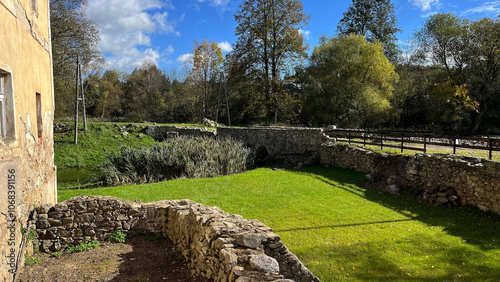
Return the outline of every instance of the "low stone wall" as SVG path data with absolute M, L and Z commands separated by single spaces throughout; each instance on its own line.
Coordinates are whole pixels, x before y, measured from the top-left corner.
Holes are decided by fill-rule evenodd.
M 146 130 L 146 134 L 147 134 L 158 140 L 162 141 L 169 138 L 179 136 L 200 137 L 215 138 L 215 133 L 207 130 L 203 128 L 182 128 L 174 126 L 149 126 Z
M 188 261 L 189 266 L 195 274 L 217 281 L 288 281 L 320 281 L 287 248 L 278 235 L 258 220 L 247 220 L 238 215 L 231 215 L 215 207 L 208 207 L 188 200 L 164 201 L 143 204 L 139 201 L 131 202 L 111 197 L 81 196 L 59 203 L 55 206 L 47 205 L 36 208 L 37 213 L 35 221 L 37 236 L 35 243 L 43 251 L 50 252 L 62 250 L 63 245 L 80 243 L 91 239 L 106 240 L 117 228 L 128 235 L 151 234 L 162 234 L 172 240 Z
M 454 188 L 460 200 L 462 205 L 473 205 L 484 211 L 489 211 L 500 214 L 500 163 L 477 158 L 440 154 L 417 154 L 413 156 L 405 156 L 377 153 L 360 148 L 337 144 L 325 144 L 320 147 L 319 152 L 321 164 L 353 169 L 357 171 L 368 173 L 375 179 L 386 181 L 387 185 L 410 186 L 418 186 L 428 190 L 440 190 L 442 186 Z
M 238 140 L 251 149 L 255 155 L 255 159 L 264 160 L 269 156 L 275 158 L 275 161 L 280 162 L 286 165 L 311 165 L 317 162 L 317 153 L 319 146 L 329 139 L 323 132 L 321 128 L 270 127 L 229 128 L 223 127 L 218 127 L 216 133 L 199 128 L 180 128 L 173 126 L 151 126 L 147 128 L 146 133 L 158 140 L 164 140 L 172 137 L 181 136 L 188 136 L 197 137 L 202 136 L 212 138 L 231 138 Z
M 230 137 L 234 139 L 242 141 L 245 144 L 255 150 L 264 147 L 270 156 L 283 155 L 303 154 L 316 152 L 321 144 L 329 138 L 323 134 L 323 130 L 319 128 L 305 128 L 283 127 L 251 127 L 247 128 L 217 128 L 217 137 L 219 138 Z

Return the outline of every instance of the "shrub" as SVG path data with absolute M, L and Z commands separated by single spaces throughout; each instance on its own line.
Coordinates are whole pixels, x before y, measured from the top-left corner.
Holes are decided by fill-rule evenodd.
M 68 253 L 74 253 L 78 252 L 89 251 L 96 248 L 100 246 L 100 245 L 99 241 L 95 240 L 89 241 L 91 240 L 80 243 L 79 245 L 73 246 L 75 245 L 70 245 L 66 248 L 65 252 Z
M 127 237 L 127 235 L 121 231 L 117 229 L 116 229 L 114 233 L 111 235 L 110 235 L 108 239 L 113 242 L 122 243 L 124 243 L 126 241 Z
M 155 182 L 183 177 L 188 178 L 197 178 L 212 177 L 239 173 L 246 170 L 249 158 L 250 150 L 241 143 L 232 139 L 214 139 L 203 137 L 177 137 L 164 142 L 138 148 L 124 147 L 121 151 L 110 156 L 108 162 L 103 163 L 100 168 L 104 176 L 104 182 L 109 185 L 115 185 L 125 183 L 138 183 Z
M 37 258 L 29 257 L 26 253 L 25 256 L 25 266 L 32 264 L 40 263 L 41 262 L 39 258 Z

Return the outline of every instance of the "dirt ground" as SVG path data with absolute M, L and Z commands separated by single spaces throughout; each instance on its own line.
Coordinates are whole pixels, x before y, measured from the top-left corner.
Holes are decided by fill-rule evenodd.
M 169 239 L 149 236 L 137 236 L 129 239 L 124 243 L 102 243 L 100 247 L 90 251 L 63 255 L 58 257 L 43 253 L 34 254 L 33 258 L 39 258 L 41 263 L 33 263 L 25 266 L 20 276 L 20 281 L 137 281 L 198 281 L 203 282 L 212 280 L 199 277 L 193 277 L 188 269 L 184 258 L 174 247 Z

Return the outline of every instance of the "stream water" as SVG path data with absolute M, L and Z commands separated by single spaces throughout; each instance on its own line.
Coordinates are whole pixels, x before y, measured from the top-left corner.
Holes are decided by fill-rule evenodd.
M 100 171 L 94 168 L 57 168 L 57 180 L 58 184 L 77 183 L 82 183 L 80 184 L 88 183 L 101 177 L 102 175 Z

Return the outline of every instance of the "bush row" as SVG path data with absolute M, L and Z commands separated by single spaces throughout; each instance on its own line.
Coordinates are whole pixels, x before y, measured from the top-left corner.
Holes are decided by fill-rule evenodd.
M 180 137 L 143 147 L 125 147 L 119 152 L 113 154 L 99 167 L 103 173 L 104 182 L 108 185 L 116 185 L 126 183 L 140 183 L 155 182 L 178 178 L 202 178 L 233 174 L 245 171 L 250 161 L 250 150 L 240 142 L 229 138 L 225 139 L 213 139 L 202 137 Z

